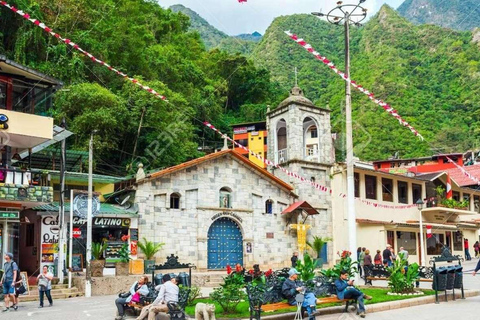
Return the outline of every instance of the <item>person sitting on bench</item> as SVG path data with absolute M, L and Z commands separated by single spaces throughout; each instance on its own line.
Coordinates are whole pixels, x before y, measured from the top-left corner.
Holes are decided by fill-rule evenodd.
M 148 320 L 155 320 L 157 313 L 170 311 L 167 304 L 172 302 L 177 304 L 179 300 L 179 290 L 177 278 L 171 278 L 169 274 L 165 274 L 162 279 L 163 284 L 156 286 L 155 290 L 159 291 L 157 298 L 150 305 L 143 308 L 140 314 L 135 320 L 144 320 L 148 315 Z
M 285 298 L 288 299 L 288 303 L 293 306 L 297 304 L 296 299 L 296 295 L 303 293 L 304 295 L 304 300 L 301 307 L 305 307 L 308 313 L 309 320 L 315 320 L 316 304 L 317 300 L 314 294 L 310 292 L 305 293 L 306 288 L 301 282 L 297 280 L 299 272 L 295 268 L 291 268 L 288 273 L 289 278 L 284 281 L 282 288 L 282 293 Z
M 337 298 L 341 300 L 346 299 L 356 299 L 358 304 L 358 311 L 361 318 L 365 318 L 365 312 L 364 299 L 369 300 L 373 298 L 365 294 L 359 290 L 353 287 L 354 280 L 348 280 L 348 271 L 342 270 L 340 274 L 340 278 L 335 281 L 335 285 L 337 293 Z

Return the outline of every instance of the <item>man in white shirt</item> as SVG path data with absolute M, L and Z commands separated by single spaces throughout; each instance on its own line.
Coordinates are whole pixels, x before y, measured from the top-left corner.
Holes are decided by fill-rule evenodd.
M 404 259 L 408 261 L 409 255 L 408 251 L 405 250 L 404 247 L 400 247 L 400 251 L 399 251 L 398 255 L 403 257 Z
M 139 316 L 136 320 L 142 320 L 146 318 L 148 313 L 148 320 L 155 320 L 157 313 L 162 312 L 168 312 L 168 308 L 167 303 L 174 302 L 178 302 L 179 288 L 177 285 L 177 278 L 171 278 L 169 274 L 165 274 L 162 279 L 164 283 L 154 288 L 159 292 L 157 297 L 152 304 L 143 308 Z

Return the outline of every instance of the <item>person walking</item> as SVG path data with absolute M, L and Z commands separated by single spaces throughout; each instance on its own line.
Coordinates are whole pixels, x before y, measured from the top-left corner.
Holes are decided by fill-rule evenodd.
M 359 276 L 362 277 L 364 272 L 364 261 L 366 248 L 362 246 L 361 251 L 359 254 L 358 263 L 359 261 Z
M 369 276 L 371 272 L 369 271 L 372 269 L 373 265 L 372 258 L 370 254 L 370 250 L 366 249 L 365 252 L 363 262 L 364 273 L 364 277 L 365 277 Z
M 408 261 L 409 255 L 408 251 L 403 248 L 405 247 L 400 247 L 399 250 L 398 256 Z
M 464 239 L 464 244 L 465 258 L 467 261 L 472 259 L 471 258 L 469 251 L 469 242 L 467 238 Z
M 392 248 L 390 244 L 387 244 L 386 248 L 383 252 L 382 254 L 383 258 L 383 263 L 385 267 L 389 267 L 392 266 L 393 258 L 393 256 L 391 248 Z
M 6 253 L 4 257 L 5 261 L 3 268 L 4 273 L 0 281 L 0 285 L 3 287 L 4 301 L 4 307 L 3 312 L 9 311 L 10 307 L 10 298 L 14 302 L 12 305 L 12 309 L 16 311 L 19 307 L 15 304 L 15 287 L 17 276 L 17 274 L 19 271 L 17 264 L 13 260 L 13 253 Z
M 480 245 L 479 241 L 476 241 L 473 247 L 474 247 L 475 254 L 475 258 L 478 258 L 479 257 L 480 249 Z
M 291 258 L 291 264 L 292 268 L 295 268 L 298 260 L 298 252 L 294 252 Z
M 38 287 L 39 291 L 40 303 L 39 308 L 43 308 L 44 304 L 44 294 L 46 295 L 49 302 L 49 307 L 53 306 L 53 301 L 51 295 L 51 290 L 52 288 L 51 281 L 53 278 L 53 274 L 48 270 L 48 266 L 44 265 L 42 269 L 42 271 L 37 277 Z

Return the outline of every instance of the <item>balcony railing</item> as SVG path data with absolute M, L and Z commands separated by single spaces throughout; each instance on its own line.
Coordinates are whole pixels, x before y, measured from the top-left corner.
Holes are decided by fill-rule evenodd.
M 50 186 L 47 178 L 48 174 L 44 172 L 38 171 L 24 170 L 13 168 L 8 169 L 4 168 L 0 168 L 0 200 L 20 201 L 39 202 L 53 202 L 53 188 Z
M 320 154 L 318 148 L 306 147 L 304 149 L 303 147 L 304 158 L 305 160 L 310 161 L 319 161 L 319 158 Z
M 277 152 L 276 153 L 276 158 L 278 163 L 280 164 L 285 162 L 289 160 L 288 159 L 287 149 L 282 149 Z

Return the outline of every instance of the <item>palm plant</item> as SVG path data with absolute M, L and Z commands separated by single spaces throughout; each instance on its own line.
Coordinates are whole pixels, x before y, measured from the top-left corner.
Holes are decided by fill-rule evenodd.
M 105 251 L 107 247 L 107 243 L 105 242 L 93 242 L 92 245 L 92 256 L 94 259 L 95 260 L 100 260 L 103 256 L 103 252 Z
M 313 242 L 308 242 L 307 240 L 307 244 L 317 255 L 317 266 L 321 265 L 321 255 L 324 245 L 330 241 L 334 240 L 333 239 L 329 237 L 322 237 L 314 236 L 313 238 Z
M 149 241 L 145 238 L 143 238 L 142 241 L 138 242 L 138 244 L 137 244 L 140 249 L 144 254 L 146 258 L 146 260 L 151 260 L 157 252 L 159 252 L 161 249 L 165 244 L 166 243 L 155 243 L 151 241 Z

